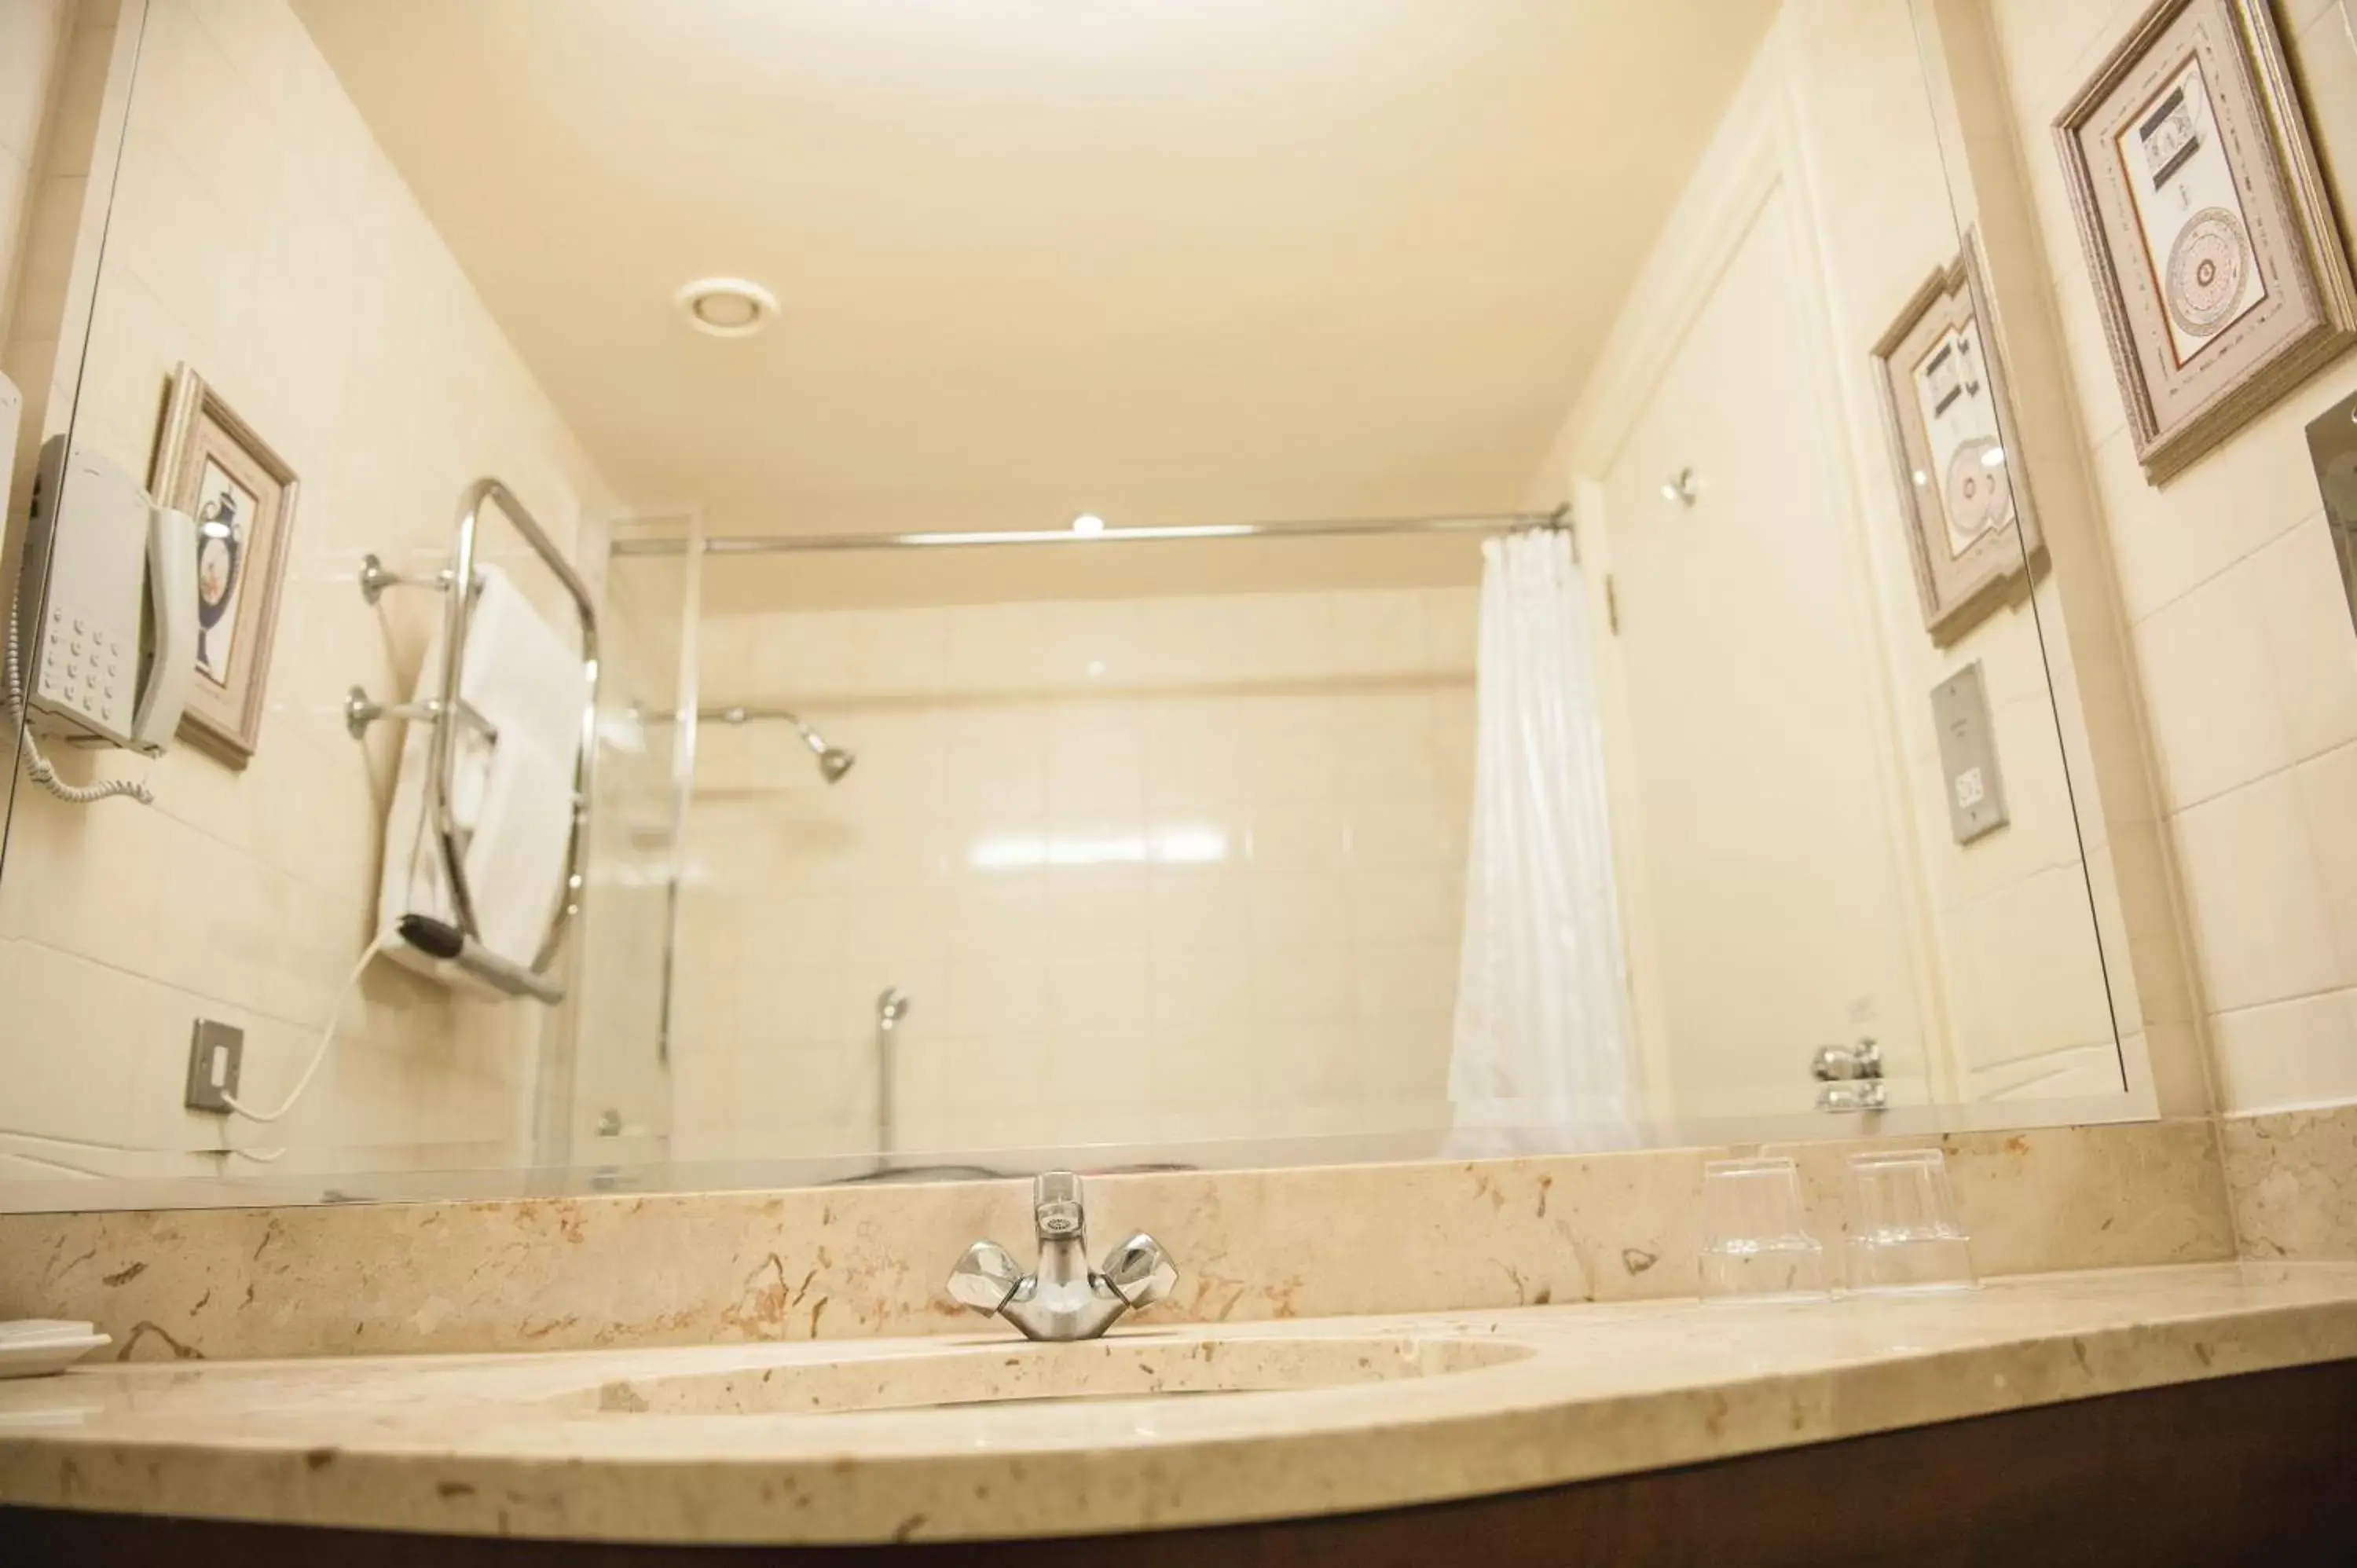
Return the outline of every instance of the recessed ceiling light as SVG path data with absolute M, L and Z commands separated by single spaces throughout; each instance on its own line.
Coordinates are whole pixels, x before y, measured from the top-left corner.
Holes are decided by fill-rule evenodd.
M 779 301 L 768 289 L 748 280 L 733 278 L 707 278 L 690 283 L 679 291 L 674 300 L 690 327 L 713 337 L 746 338 L 760 331 L 779 313 Z
M 1083 513 L 1074 518 L 1071 525 L 1073 532 L 1082 534 L 1094 534 L 1103 532 L 1105 526 L 1104 519 L 1092 513 Z

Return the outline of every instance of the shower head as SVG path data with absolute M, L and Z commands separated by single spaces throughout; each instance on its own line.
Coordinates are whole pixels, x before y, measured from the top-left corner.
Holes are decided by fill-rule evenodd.
M 910 1006 L 912 999 L 898 986 L 888 986 L 877 998 L 877 1013 L 879 1025 L 888 1029 L 895 1026 L 905 1016 Z
M 856 765 L 856 755 L 845 749 L 829 745 L 820 734 L 793 714 L 781 714 L 795 729 L 804 744 L 817 758 L 820 772 L 825 783 L 832 785 L 839 781 Z
M 739 705 L 701 709 L 699 717 L 737 726 L 759 719 L 779 719 L 791 725 L 816 758 L 823 779 L 829 786 L 840 780 L 857 763 L 856 753 L 829 745 L 820 734 L 792 712 L 781 709 L 759 709 Z

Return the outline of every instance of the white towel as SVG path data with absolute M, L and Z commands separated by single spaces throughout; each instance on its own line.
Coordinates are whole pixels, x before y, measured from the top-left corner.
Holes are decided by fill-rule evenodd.
M 549 625 L 503 572 L 485 566 L 470 622 L 459 695 L 498 731 L 493 742 L 469 723 L 457 721 L 452 797 L 454 815 L 467 844 L 464 860 L 481 945 L 501 957 L 526 967 L 535 960 L 562 893 L 573 806 L 574 774 L 589 691 L 584 662 L 567 639 Z M 408 728 L 388 825 L 379 920 L 387 928 L 407 914 L 423 914 L 456 926 L 457 916 L 430 820 L 426 779 L 433 726 L 418 722 Z M 419 674 L 416 699 L 438 696 L 445 650 L 438 635 Z M 451 972 L 398 944 L 389 950 L 414 967 L 449 978 Z

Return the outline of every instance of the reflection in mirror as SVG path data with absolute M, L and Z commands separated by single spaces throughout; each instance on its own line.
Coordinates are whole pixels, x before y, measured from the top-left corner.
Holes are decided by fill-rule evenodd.
M 981 1176 L 1036 1169 L 1422 1157 L 2147 1115 L 2115 1032 L 2036 605 L 2050 582 L 1970 231 L 1955 221 L 1909 6 L 1828 0 L 1464 5 L 1421 0 L 1086 7 L 485 0 L 128 0 L 115 11 L 45 0 L 56 69 L 18 122 L 73 128 L 30 179 L 107 173 L 48 266 L 5 274 L 20 322 L 88 305 L 86 355 L 29 367 L 26 438 L 113 465 L 159 519 L 212 509 L 201 711 L 255 717 L 125 749 L 34 702 L 33 728 L 66 786 L 135 779 L 154 800 L 66 800 L 17 770 L 0 887 L 10 1095 L 0 1123 L 0 1204 L 25 1206 Z M 150 590 L 68 568 L 79 491 L 43 495 L 20 462 L 9 516 L 36 682 L 79 659 L 70 627 Z M 168 391 L 192 375 L 221 409 L 218 484 L 158 446 Z M 252 455 L 285 501 L 265 538 L 232 507 Z M 133 660 L 175 668 L 151 614 Z

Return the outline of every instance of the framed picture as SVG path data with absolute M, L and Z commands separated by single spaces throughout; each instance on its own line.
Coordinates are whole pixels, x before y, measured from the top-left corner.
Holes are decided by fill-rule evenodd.
M 2223 440 L 2357 338 L 2357 291 L 2267 0 L 2158 0 L 2098 69 L 2054 124 L 2070 193 L 2136 446 L 2148 478 L 2160 483 Z
M 179 731 L 179 737 L 235 768 L 243 768 L 256 748 L 299 487 L 294 470 L 189 368 L 183 364 L 174 379 L 150 487 L 162 503 L 192 515 L 198 527 L 198 663 Z
M 1872 351 L 1926 628 L 1939 645 L 1953 642 L 2025 582 L 2044 544 L 2030 498 L 2016 478 L 2007 446 L 2014 422 L 1999 356 L 1984 326 L 1986 313 L 1974 239 L 1969 233 L 1956 260 L 1927 279 Z

